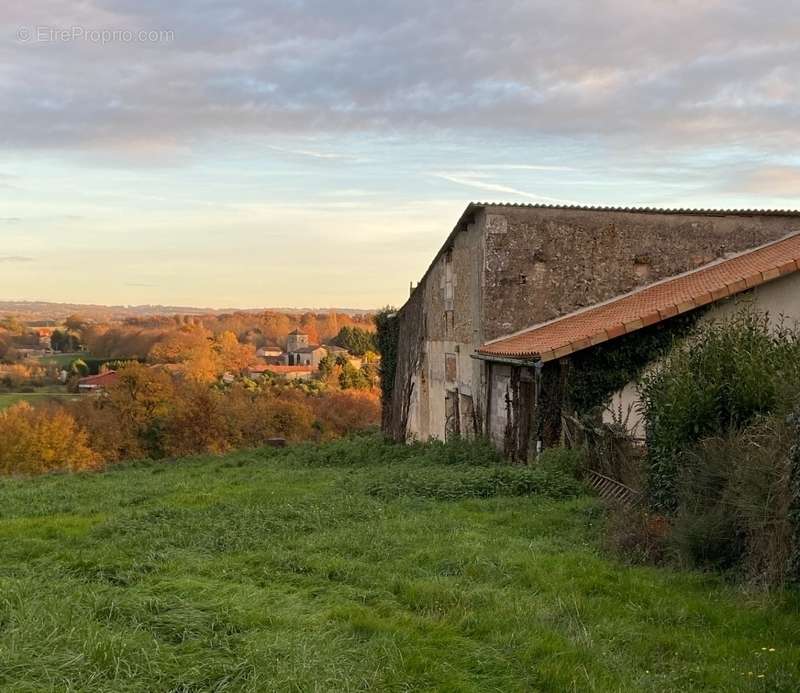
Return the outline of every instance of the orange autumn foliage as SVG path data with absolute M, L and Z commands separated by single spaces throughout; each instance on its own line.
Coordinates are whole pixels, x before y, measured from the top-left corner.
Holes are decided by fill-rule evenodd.
M 101 456 L 90 448 L 87 433 L 79 428 L 74 418 L 65 409 L 44 407 L 35 408 L 24 401 L 0 412 L 0 474 L 36 474 L 57 471 L 76 471 L 96 469 L 102 466 Z

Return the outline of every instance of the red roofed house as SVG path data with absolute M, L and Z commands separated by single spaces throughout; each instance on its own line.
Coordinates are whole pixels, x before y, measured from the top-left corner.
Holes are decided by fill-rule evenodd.
M 537 447 L 555 442 L 560 434 L 561 404 L 545 406 L 543 382 L 557 395 L 569 373 L 570 358 L 575 354 L 591 357 L 592 349 L 626 335 L 667 325 L 674 317 L 708 306 L 713 317 L 736 310 L 742 300 L 791 320 L 800 319 L 800 212 L 592 208 L 534 205 L 470 204 L 397 317 L 399 341 L 392 401 L 384 408 L 383 430 L 398 440 L 486 434 L 512 458 L 526 459 Z M 636 390 L 630 385 L 615 395 L 615 403 L 632 403 Z
M 118 373 L 112 369 L 103 373 L 82 378 L 78 380 L 78 390 L 82 393 L 86 393 L 102 391 L 118 381 Z
M 306 380 L 311 378 L 316 368 L 306 365 L 272 365 L 268 364 L 263 367 L 263 373 L 267 373 L 275 377 L 283 378 L 289 380 Z

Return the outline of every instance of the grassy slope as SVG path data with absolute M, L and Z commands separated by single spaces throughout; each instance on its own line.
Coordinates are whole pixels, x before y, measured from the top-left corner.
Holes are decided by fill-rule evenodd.
M 202 459 L 121 468 L 107 473 L 0 481 L 0 687 L 4 690 L 318 690 L 577 691 L 796 690 L 800 689 L 800 630 L 796 596 L 785 596 L 775 605 L 741 595 L 710 576 L 620 566 L 598 551 L 600 511 L 592 498 L 556 501 L 533 497 L 502 497 L 448 501 L 406 496 L 384 501 L 366 493 L 367 487 L 395 482 L 402 473 L 425 474 L 427 463 L 413 461 L 340 466 L 334 449 L 327 464 L 311 464 L 303 451 L 238 453 L 221 459 Z M 448 467 L 455 478 L 470 468 Z
M 42 402 L 52 398 L 77 398 L 78 395 L 66 392 L 63 387 L 59 391 L 54 388 L 44 388 L 39 391 L 28 393 L 0 393 L 0 410 L 7 408 L 20 401 L 27 401 L 33 403 Z

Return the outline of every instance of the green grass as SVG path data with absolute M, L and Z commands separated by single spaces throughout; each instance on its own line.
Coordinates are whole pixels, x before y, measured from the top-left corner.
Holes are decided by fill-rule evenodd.
M 33 404 L 39 402 L 43 402 L 52 397 L 70 397 L 74 398 L 78 396 L 68 392 L 0 392 L 0 412 L 13 404 L 24 401 Z
M 0 411 L 20 401 L 27 401 L 31 403 L 40 403 L 50 398 L 75 398 L 78 396 L 72 393 L 67 393 L 62 387 L 58 390 L 45 388 L 29 393 L 0 393 Z
M 244 452 L 225 457 L 133 464 L 103 473 L 0 480 L 0 689 L 10 691 L 355 691 L 797 691 L 800 687 L 800 622 L 797 595 L 749 596 L 708 575 L 621 565 L 599 549 L 603 516 L 596 499 L 574 495 L 574 486 L 561 479 L 452 461 L 440 448 L 395 448 L 364 439 L 323 446 Z M 546 495 L 515 495 L 533 490 Z
M 42 365 L 54 365 L 63 368 L 67 368 L 71 363 L 77 359 L 84 359 L 89 357 L 89 352 L 74 352 L 70 353 L 56 353 L 46 356 L 40 358 L 39 361 Z

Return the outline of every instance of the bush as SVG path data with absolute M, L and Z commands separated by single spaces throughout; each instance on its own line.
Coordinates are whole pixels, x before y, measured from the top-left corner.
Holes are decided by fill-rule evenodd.
M 793 546 L 792 529 L 789 514 L 790 501 L 789 484 L 790 470 L 788 452 L 793 432 L 783 417 L 769 417 L 757 421 L 742 430 L 705 440 L 683 455 L 678 484 L 680 503 L 675 519 L 671 545 L 681 561 L 691 566 L 736 572 L 753 584 L 770 585 L 781 583 L 785 577 Z
M 797 332 L 780 325 L 771 330 L 767 315 L 745 310 L 726 320 L 705 324 L 689 339 L 679 344 L 643 378 L 640 389 L 648 448 L 646 458 L 647 496 L 652 509 L 671 514 L 677 509 L 679 501 L 678 476 L 681 454 L 703 438 L 723 435 L 747 426 L 759 416 L 772 413 L 783 414 L 791 412 L 800 384 L 800 337 Z
M 537 467 L 547 471 L 554 471 L 559 472 L 565 475 L 577 478 L 580 472 L 585 467 L 585 454 L 583 450 L 579 448 L 554 447 L 545 449 L 540 455 L 535 463 Z
M 25 402 L 21 402 L 0 413 L 0 474 L 36 474 L 57 471 L 79 471 L 99 468 L 101 464 L 100 456 L 89 448 L 87 434 L 79 428 L 74 418 L 62 409 L 45 407 L 35 408 Z
M 630 563 L 644 563 L 661 564 L 665 560 L 667 553 L 667 540 L 671 530 L 668 520 L 663 515 L 651 514 L 639 508 L 630 508 L 623 506 L 616 506 L 610 513 L 606 530 L 606 544 L 624 560 Z

